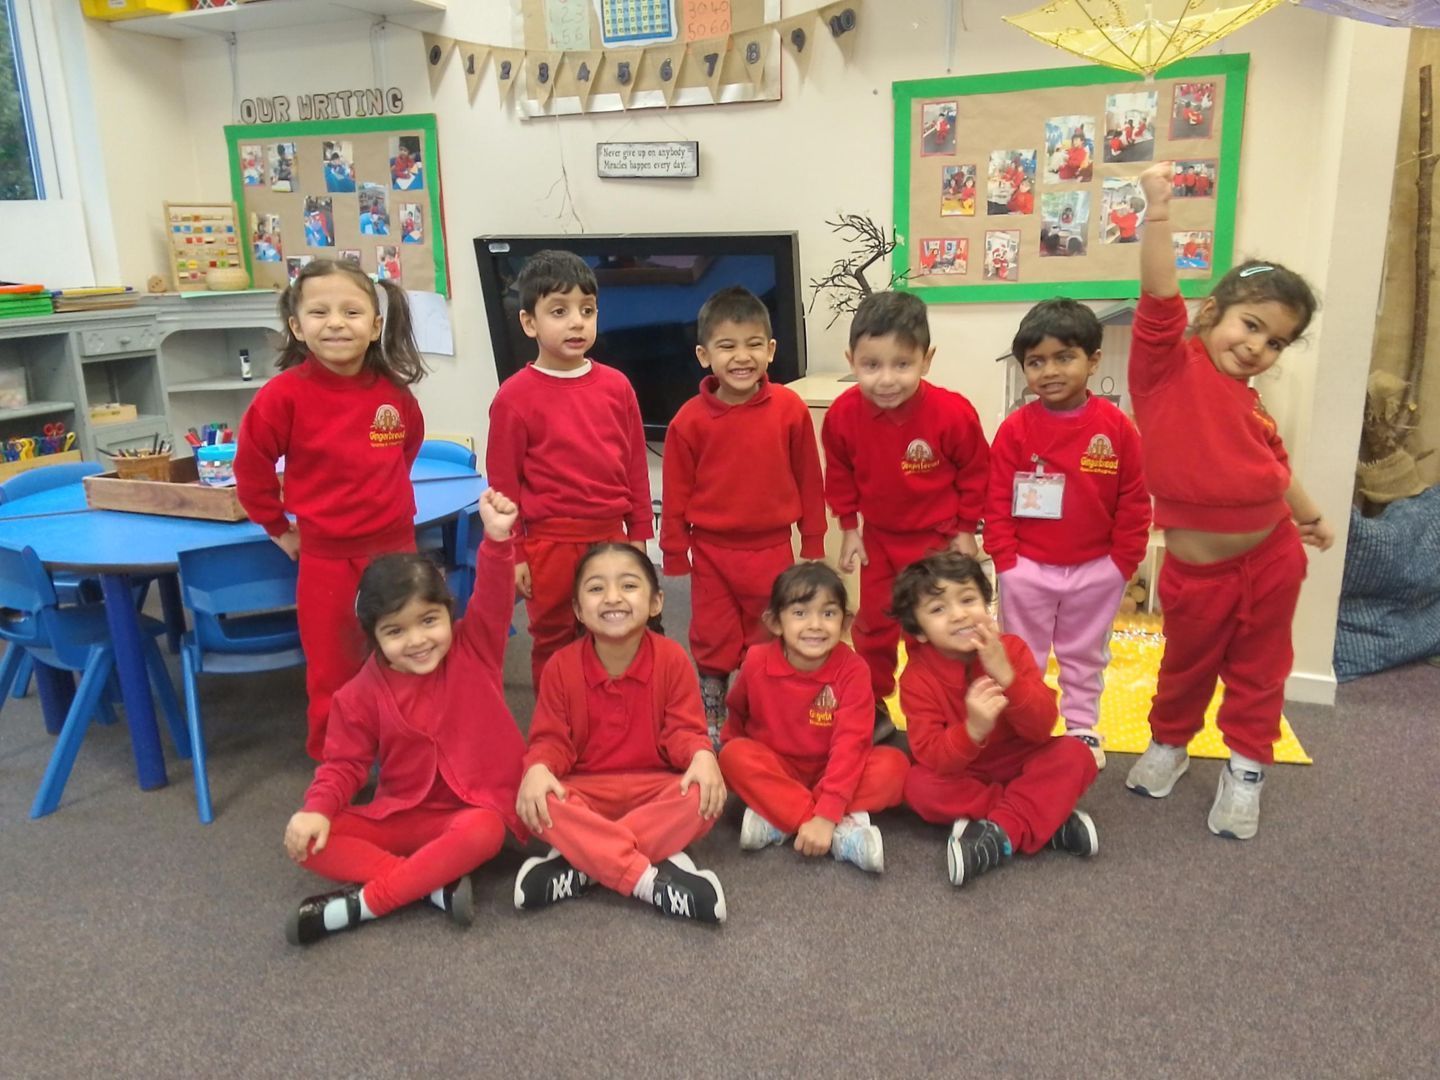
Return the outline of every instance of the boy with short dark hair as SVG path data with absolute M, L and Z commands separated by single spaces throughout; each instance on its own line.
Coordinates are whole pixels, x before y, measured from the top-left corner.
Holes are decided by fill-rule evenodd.
M 761 621 L 774 579 L 795 561 L 790 530 L 799 524 L 802 559 L 823 559 L 826 522 L 819 455 L 807 406 L 791 389 L 769 382 L 766 372 L 776 350 L 767 307 L 747 289 L 735 285 L 711 295 L 698 315 L 696 356 L 711 373 L 700 384 L 699 394 L 680 408 L 667 430 L 664 458 L 660 546 L 666 575 L 692 574 L 691 651 L 697 665 L 712 741 L 726 718 L 726 684 L 751 644 L 764 644 L 771 636 Z
M 1003 420 L 991 447 L 985 542 L 999 579 L 1001 625 L 1029 645 L 1037 668 L 1044 672 L 1053 645 L 1059 669 L 1067 732 L 1089 746 L 1100 769 L 1106 762 L 1096 724 L 1111 629 L 1127 584 L 1146 552 L 1151 515 L 1150 498 L 1144 482 L 1139 435 L 1127 416 L 1114 404 L 1089 392 L 1087 384 L 1099 365 L 1103 328 L 1089 307 L 1065 297 L 1041 301 L 1023 318 L 1011 349 L 1036 399 Z
M 646 450 L 638 401 L 629 381 L 621 373 L 586 356 L 596 338 L 597 284 L 592 268 L 572 252 L 540 251 L 528 260 L 517 278 L 522 330 L 538 344 L 538 358 L 501 384 L 491 405 L 486 468 L 490 485 L 511 495 L 519 506 L 519 523 L 515 531 L 517 589 L 527 603 L 532 641 L 532 681 L 538 690 L 541 671 L 552 654 L 578 636 L 571 598 L 577 562 L 592 543 L 627 539 L 640 548 L 654 535 Z
M 899 683 L 913 763 L 905 783 L 905 801 L 925 821 L 953 826 L 946 848 L 950 882 L 957 887 L 1008 861 L 1015 849 L 1031 855 L 1047 846 L 1087 857 L 1098 853 L 1098 835 L 1093 820 L 1075 805 L 1097 775 L 1095 760 L 1079 740 L 1050 735 L 1057 716 L 1055 697 L 1020 638 L 1000 633 L 989 613 L 991 586 L 976 560 L 948 551 L 926 557 L 905 568 L 894 581 L 892 609 L 901 626 L 916 638 Z
M 981 516 L 988 473 L 988 447 L 976 411 L 966 397 L 925 381 L 934 354 L 924 301 L 910 293 L 882 292 L 864 298 L 853 317 L 846 358 L 859 384 L 841 393 L 828 412 L 821 433 L 827 462 L 825 497 L 844 530 L 839 569 L 851 574 L 859 563 L 861 583 L 859 609 L 851 631 L 856 651 L 869 665 L 877 706 L 877 739 L 894 730 L 883 701 L 893 691 L 900 629 L 888 614 L 892 582 L 900 569 L 927 554 L 948 549 L 973 556 L 977 550 L 974 534 Z

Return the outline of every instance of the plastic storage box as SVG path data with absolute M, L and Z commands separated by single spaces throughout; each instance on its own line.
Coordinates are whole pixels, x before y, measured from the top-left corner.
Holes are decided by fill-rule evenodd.
M 82 9 L 85 15 L 94 19 L 112 21 L 137 17 L 170 14 L 191 10 L 190 0 L 82 0 Z

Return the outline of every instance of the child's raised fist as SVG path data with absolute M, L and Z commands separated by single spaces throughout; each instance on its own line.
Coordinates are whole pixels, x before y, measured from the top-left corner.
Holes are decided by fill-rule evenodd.
M 1140 174 L 1139 183 L 1149 205 L 1147 217 L 1153 217 L 1156 209 L 1167 210 L 1169 205 L 1173 187 L 1174 163 L 1169 161 L 1161 161 L 1153 164 Z
M 479 511 L 485 535 L 492 540 L 499 541 L 509 539 L 518 516 L 518 508 L 513 501 L 493 488 L 489 488 L 483 494 L 479 503 Z

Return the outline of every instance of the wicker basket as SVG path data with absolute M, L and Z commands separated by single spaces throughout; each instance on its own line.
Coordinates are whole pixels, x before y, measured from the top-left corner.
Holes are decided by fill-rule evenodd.
M 134 456 L 113 457 L 117 475 L 122 479 L 169 482 L 171 478 L 171 455 L 167 452 Z

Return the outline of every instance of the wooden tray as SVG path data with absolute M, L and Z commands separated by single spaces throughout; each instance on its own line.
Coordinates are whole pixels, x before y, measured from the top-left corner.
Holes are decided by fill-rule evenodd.
M 240 505 L 234 488 L 209 487 L 199 483 L 196 461 L 192 456 L 171 461 L 171 483 L 120 479 L 116 473 L 105 473 L 84 477 L 83 481 L 88 505 L 92 508 L 232 522 L 247 520 L 247 515 Z

